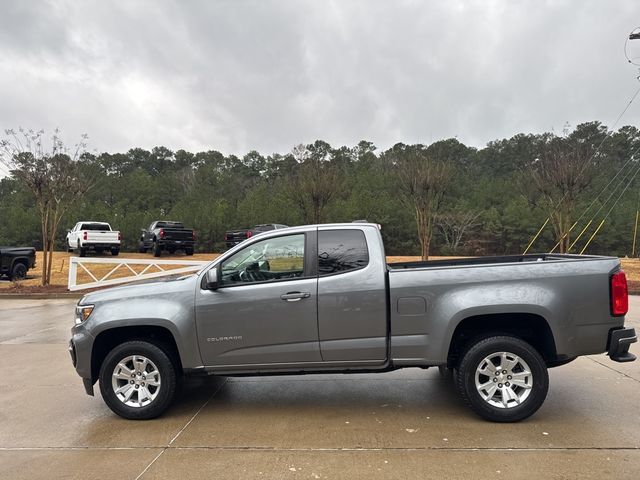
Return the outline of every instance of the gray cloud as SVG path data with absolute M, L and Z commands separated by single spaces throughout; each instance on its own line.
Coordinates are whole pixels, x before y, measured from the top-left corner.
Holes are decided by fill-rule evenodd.
M 197 150 L 210 149 L 242 154 L 253 148 L 265 153 L 289 151 L 294 144 L 321 138 L 336 146 L 368 139 L 383 149 L 397 142 L 427 142 L 454 136 L 473 146 L 520 132 L 560 131 L 564 125 L 597 119 L 610 126 L 637 87 L 638 69 L 626 63 L 622 49 L 627 32 L 640 24 L 640 4 L 636 1 L 487 1 L 467 2 L 309 1 L 17 2 L 1 1 L 0 20 L 0 127 L 61 128 L 70 144 L 83 132 L 89 133 L 91 147 L 101 151 L 124 151 L 134 146 Z M 640 124 L 640 101 L 630 109 L 621 124 Z

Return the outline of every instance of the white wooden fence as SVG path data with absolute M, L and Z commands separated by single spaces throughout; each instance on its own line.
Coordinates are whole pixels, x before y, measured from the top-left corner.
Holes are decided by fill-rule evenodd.
M 72 291 L 120 284 L 166 276 L 191 273 L 198 270 L 209 262 L 188 260 L 160 260 L 116 258 L 87 258 L 71 257 L 69 266 L 68 289 Z M 91 264 L 96 265 L 110 264 L 115 266 L 109 272 L 103 275 L 90 268 Z M 86 283 L 78 284 L 78 272 L 85 272 L 93 280 Z M 182 268 L 162 268 L 170 265 L 182 265 Z M 124 271 L 130 275 L 114 277 L 117 271 L 119 275 Z M 146 266 L 142 269 L 135 270 L 133 266 Z

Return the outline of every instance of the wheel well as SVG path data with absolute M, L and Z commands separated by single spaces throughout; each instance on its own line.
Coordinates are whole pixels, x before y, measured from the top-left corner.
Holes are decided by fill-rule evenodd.
M 11 266 L 11 270 L 13 270 L 17 264 L 21 264 L 25 266 L 28 269 L 29 262 L 27 258 L 23 257 L 15 258 Z
M 458 364 L 461 356 L 469 344 L 483 338 L 495 335 L 509 335 L 517 337 L 532 345 L 543 357 L 549 365 L 558 359 L 553 334 L 546 320 L 538 315 L 526 313 L 507 313 L 501 314 L 478 315 L 466 318 L 459 323 L 455 330 L 450 343 L 447 360 L 447 366 L 454 367 Z
M 180 357 L 174 337 L 169 330 L 163 327 L 155 326 L 133 326 L 114 328 L 101 332 L 96 338 L 93 345 L 91 362 L 92 380 L 94 381 L 98 379 L 101 366 L 103 361 L 109 352 L 118 345 L 127 341 L 136 340 L 146 341 L 154 344 L 160 348 L 169 356 L 178 372 L 182 372 L 182 366 Z

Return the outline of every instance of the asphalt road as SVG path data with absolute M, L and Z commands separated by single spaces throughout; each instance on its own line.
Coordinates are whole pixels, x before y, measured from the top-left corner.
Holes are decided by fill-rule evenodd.
M 372 479 L 439 478 L 640 479 L 640 362 L 616 364 L 603 355 L 584 358 L 551 371 L 551 387 L 546 403 L 534 417 L 517 424 L 493 424 L 480 420 L 464 406 L 448 383 L 440 379 L 437 370 L 410 369 L 386 374 L 212 379 L 189 382 L 177 404 L 162 418 L 145 422 L 126 421 L 112 414 L 98 397 L 87 397 L 66 352 L 74 300 L 0 300 L 0 478 L 14 479 L 63 478 L 279 479 L 324 478 Z M 640 330 L 640 297 L 633 297 L 627 323 Z M 637 343 L 631 350 L 640 353 Z

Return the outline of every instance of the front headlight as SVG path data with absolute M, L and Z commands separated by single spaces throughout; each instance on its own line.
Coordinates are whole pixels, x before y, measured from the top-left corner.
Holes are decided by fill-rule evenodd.
M 76 305 L 75 323 L 76 325 L 81 323 L 88 319 L 94 309 L 94 305 Z

